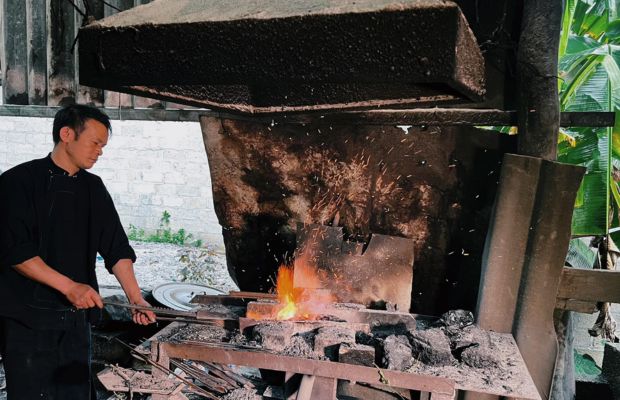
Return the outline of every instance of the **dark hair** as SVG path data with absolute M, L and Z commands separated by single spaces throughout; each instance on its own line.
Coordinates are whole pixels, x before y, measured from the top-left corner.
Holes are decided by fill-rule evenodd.
M 86 120 L 91 119 L 95 120 L 101 123 L 111 132 L 111 124 L 108 116 L 97 108 L 89 106 L 76 104 L 71 104 L 62 108 L 56 113 L 53 125 L 53 138 L 54 144 L 58 144 L 60 140 L 60 130 L 64 127 L 70 127 L 79 135 L 83 130 Z

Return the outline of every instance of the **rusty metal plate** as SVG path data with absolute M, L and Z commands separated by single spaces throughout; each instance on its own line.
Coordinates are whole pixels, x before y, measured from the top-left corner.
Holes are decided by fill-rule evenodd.
M 109 17 L 80 29 L 80 84 L 138 94 L 193 105 L 252 113 L 263 113 L 385 106 L 400 106 L 471 101 L 480 101 L 484 93 L 484 62 L 475 38 L 456 3 L 439 0 L 325 0 L 289 1 L 159 0 Z
M 414 240 L 400 237 L 376 234 L 372 234 L 367 245 L 358 242 L 344 241 L 343 228 L 312 224 L 297 224 L 297 258 L 303 260 L 295 263 L 295 287 L 306 287 L 307 282 L 298 279 L 297 269 L 306 266 L 324 273 L 321 280 L 322 287 L 328 289 L 340 302 L 350 302 L 368 305 L 375 302 L 387 302 L 398 306 L 399 310 L 406 311 L 410 309 L 413 274 L 414 250 Z

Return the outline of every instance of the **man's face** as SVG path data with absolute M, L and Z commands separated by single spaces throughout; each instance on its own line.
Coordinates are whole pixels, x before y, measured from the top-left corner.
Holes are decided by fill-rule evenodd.
M 82 132 L 78 135 L 69 135 L 66 144 L 66 152 L 70 161 L 77 167 L 83 169 L 91 169 L 103 153 L 103 147 L 106 146 L 109 136 L 107 128 L 101 122 L 91 119 L 86 119 Z M 65 129 L 73 129 L 65 127 Z

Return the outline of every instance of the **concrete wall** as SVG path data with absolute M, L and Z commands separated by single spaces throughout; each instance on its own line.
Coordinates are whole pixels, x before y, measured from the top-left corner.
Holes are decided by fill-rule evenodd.
M 102 178 L 114 200 L 124 226 L 131 224 L 148 232 L 157 229 L 164 209 L 171 214 L 170 226 L 174 230 L 182 228 L 208 244 L 223 246 L 221 231 L 214 212 L 209 168 L 198 122 L 115 121 L 112 124 L 113 133 L 103 156 L 91 171 Z M 53 119 L 45 118 L 0 117 L 0 170 L 5 170 L 22 162 L 47 155 L 53 147 L 51 131 Z

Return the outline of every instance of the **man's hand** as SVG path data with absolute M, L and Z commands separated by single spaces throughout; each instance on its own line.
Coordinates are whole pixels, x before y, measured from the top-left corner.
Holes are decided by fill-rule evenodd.
M 68 290 L 65 294 L 66 298 L 78 309 L 85 309 L 94 307 L 103 308 L 103 303 L 101 298 L 99 294 L 90 286 L 85 284 L 75 282 Z
M 112 267 L 112 271 L 121 285 L 128 299 L 130 304 L 133 304 L 148 307 L 152 306 L 144 300 L 140 289 L 137 282 L 133 268 L 133 262 L 129 259 L 121 259 Z M 156 321 L 156 315 L 151 311 L 142 311 L 133 309 L 132 314 L 133 320 L 136 324 L 147 325 Z
M 132 309 L 132 317 L 133 321 L 137 324 L 143 325 L 147 325 L 156 322 L 156 317 L 153 311 Z M 140 299 L 137 301 L 131 303 L 140 306 L 151 307 L 151 305 L 143 299 Z

